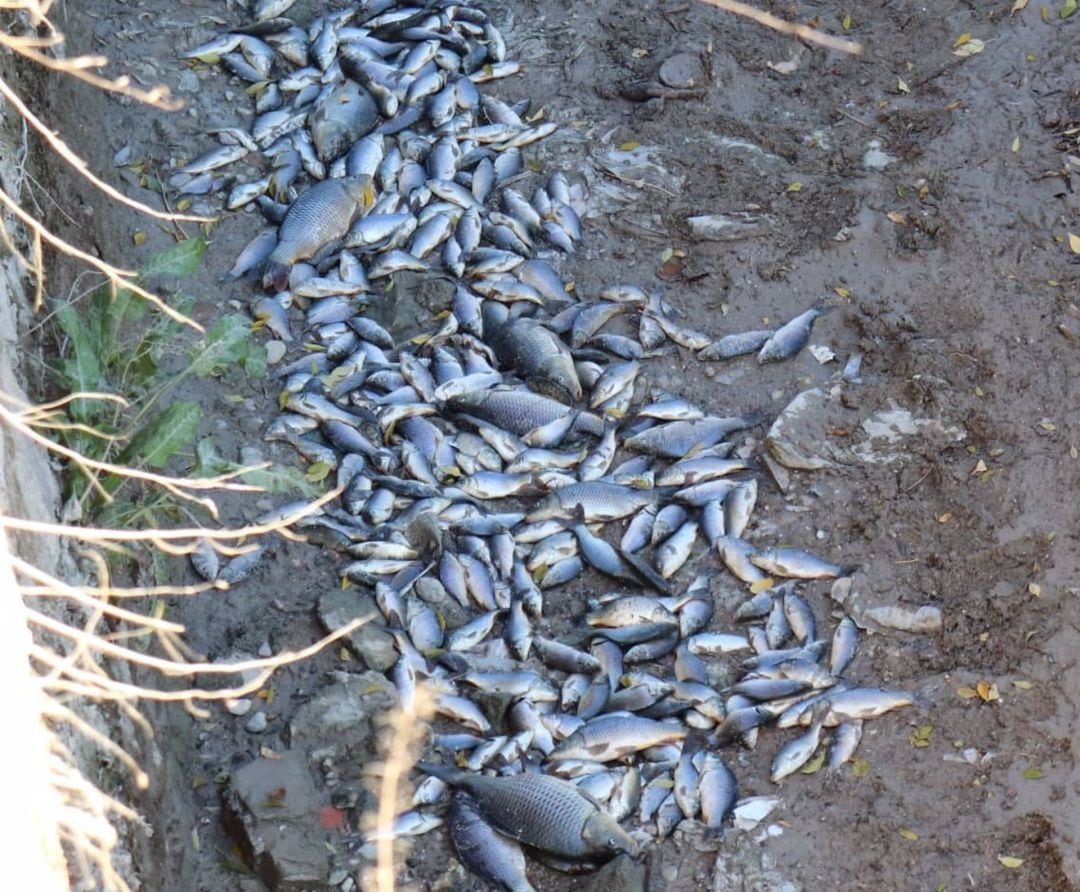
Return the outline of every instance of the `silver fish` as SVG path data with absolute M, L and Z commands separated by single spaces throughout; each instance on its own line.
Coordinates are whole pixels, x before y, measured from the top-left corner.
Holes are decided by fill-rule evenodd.
M 799 352 L 808 341 L 813 322 L 826 311 L 819 307 L 813 307 L 788 322 L 775 331 L 763 344 L 758 354 L 758 362 L 762 364 L 789 358 Z
M 539 774 L 524 774 L 507 777 L 488 777 L 472 775 L 450 766 L 419 763 L 419 768 L 472 795 L 483 817 L 503 834 L 538 849 L 563 858 L 578 859 L 584 858 L 607 859 L 624 852 L 634 857 L 637 853 L 637 844 L 615 821 L 568 781 Z
M 823 559 L 809 552 L 793 548 L 772 547 L 759 552 L 750 557 L 751 562 L 768 573 L 782 577 L 806 579 L 821 579 L 834 578 L 844 574 L 844 567 Z
M 324 181 L 305 190 L 289 210 L 279 232 L 279 242 L 267 259 L 264 286 L 279 291 L 283 289 L 289 269 L 295 262 L 312 257 L 325 244 L 343 236 L 356 216 L 372 204 L 373 198 L 371 180 L 368 176 Z
M 498 888 L 514 892 L 533 892 L 534 888 L 530 883 L 526 874 L 525 858 L 519 845 L 509 837 L 494 830 L 485 820 L 476 800 L 466 792 L 459 790 L 453 794 L 448 820 L 450 837 L 459 861 L 470 871 Z

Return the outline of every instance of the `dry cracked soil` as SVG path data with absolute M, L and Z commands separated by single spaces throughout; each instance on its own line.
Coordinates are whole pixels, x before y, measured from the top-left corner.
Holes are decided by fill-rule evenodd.
M 526 72 L 492 87 L 506 100 L 526 99 L 560 130 L 527 151 L 536 170 L 562 170 L 590 193 L 583 248 L 562 267 L 582 295 L 619 279 L 662 290 L 682 319 L 713 336 L 761 327 L 823 301 L 829 308 L 811 340 L 838 357 L 822 364 L 807 350 L 792 361 L 761 367 L 750 358 L 705 364 L 681 348 L 648 362 L 647 377 L 721 415 L 761 409 L 776 417 L 798 393 L 816 387 L 829 394 L 803 435 L 838 459 L 836 469 L 792 473 L 785 492 L 764 471 L 755 530 L 774 541 L 812 548 L 860 569 L 854 599 L 864 606 L 939 607 L 941 627 L 914 633 L 870 624 L 853 670 L 855 679 L 914 691 L 916 705 L 867 723 L 859 771 L 794 776 L 775 787 L 767 769 L 782 735 L 765 731 L 756 750 L 730 752 L 744 795 L 778 794 L 784 802 L 765 826 L 726 833 L 715 852 L 684 832 L 648 852 L 644 884 L 649 889 L 1070 890 L 1080 875 L 1080 777 L 1074 744 L 1080 721 L 1080 257 L 1066 236 L 1080 231 L 1080 14 L 1061 19 L 1058 4 L 995 2 L 797 2 L 769 5 L 775 13 L 862 44 L 858 57 L 800 42 L 697 2 L 517 0 L 487 4 Z M 223 791 L 244 770 L 254 798 L 267 760 L 298 773 L 295 832 L 282 858 L 327 865 L 327 851 L 340 851 L 362 772 L 359 758 L 266 760 L 335 733 L 328 725 L 300 728 L 336 673 L 361 671 L 336 648 L 276 674 L 264 731 L 214 705 L 209 719 L 155 712 L 158 742 L 167 756 L 143 809 L 159 818 L 142 873 L 160 889 L 261 890 L 277 868 L 250 873 L 223 823 Z M 169 83 L 188 108 L 173 115 L 51 81 L 33 103 L 105 177 L 132 196 L 160 205 L 162 199 L 111 160 L 124 145 L 160 173 L 211 145 L 207 129 L 251 121 L 245 86 L 213 70 L 187 68 L 176 53 L 247 15 L 229 3 L 88 0 L 58 10 L 72 51 L 102 52 L 143 84 Z M 195 649 L 216 660 L 306 646 L 322 634 L 316 602 L 339 587 L 340 557 L 313 544 L 277 539 L 254 576 L 229 591 L 169 604 Z M 275 386 L 231 370 L 215 380 L 184 385 L 176 396 L 203 404 L 204 429 L 227 459 L 252 446 L 274 461 L 297 464 L 297 456 L 260 436 L 277 411 Z M 45 178 L 68 199 L 56 227 L 132 268 L 172 239 L 151 222 L 107 202 L 49 162 Z M 249 285 L 219 283 L 238 251 L 262 225 L 256 214 L 239 212 L 216 225 L 203 271 L 183 284 L 204 324 L 252 299 Z M 401 882 L 420 889 L 480 887 L 454 865 L 442 830 L 414 840 L 401 867 Z M 564 631 L 600 582 L 589 576 L 549 599 L 548 630 Z M 710 572 L 723 626 L 735 598 L 713 555 L 695 553 L 679 580 Z M 400 330 L 424 312 L 401 288 L 375 308 Z M 224 521 L 237 523 L 275 502 L 265 496 L 223 498 Z M 811 584 L 807 594 L 821 619 L 838 608 L 826 584 Z M 727 218 L 716 238 L 700 238 L 686 220 L 708 214 Z M 537 889 L 570 889 L 583 881 L 536 867 Z M 841 366 L 862 353 L 861 383 L 839 385 Z M 169 583 L 195 581 L 187 563 L 175 561 Z M 51 284 L 61 298 L 71 276 L 60 269 Z M 965 33 L 982 51 L 958 55 Z M 317 10 L 303 1 L 292 11 L 302 21 Z M 136 229 L 151 235 L 141 248 L 131 241 Z M 613 877 L 593 888 L 621 888 Z

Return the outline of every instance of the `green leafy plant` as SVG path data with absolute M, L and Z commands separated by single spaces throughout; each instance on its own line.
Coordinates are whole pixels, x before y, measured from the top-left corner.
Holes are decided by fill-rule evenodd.
M 191 377 L 221 376 L 229 368 L 240 368 L 250 378 L 266 376 L 266 350 L 252 339 L 250 319 L 240 314 L 223 315 L 202 338 L 193 337 L 184 326 L 150 307 L 132 291 L 106 283 L 96 289 L 84 305 L 62 304 L 54 312 L 65 339 L 58 366 L 65 387 L 73 393 L 113 394 L 121 400 L 81 398 L 68 403 L 69 424 L 62 430 L 67 445 L 90 458 L 133 467 L 160 469 L 180 451 L 193 446 L 203 416 L 198 402 L 169 400 L 180 383 Z M 140 282 L 166 277 L 185 278 L 197 272 L 204 261 L 208 241 L 196 235 L 152 256 L 139 274 Z M 124 502 L 110 504 L 108 512 L 116 520 L 132 520 L 147 510 L 152 521 L 168 504 L 159 497 L 153 506 Z M 86 472 L 68 474 L 68 494 L 83 498 L 92 487 Z M 113 495 L 131 482 L 112 474 L 96 481 L 105 492 Z M 264 470 L 257 472 L 276 489 L 289 487 L 290 476 L 269 474 Z M 186 314 L 194 303 L 192 298 L 177 293 L 170 305 Z M 301 474 L 290 486 L 307 491 Z

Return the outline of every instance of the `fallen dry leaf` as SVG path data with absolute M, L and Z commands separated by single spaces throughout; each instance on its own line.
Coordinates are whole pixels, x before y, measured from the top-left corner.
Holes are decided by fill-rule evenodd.
M 1010 869 L 1014 869 L 1018 868 L 1024 864 L 1024 859 L 1011 856 L 998 855 L 998 860 L 1003 866 Z
M 1013 15 L 1022 10 L 1027 6 L 1029 0 L 1015 0 L 1011 9 L 1010 15 Z
M 1080 236 L 1070 232 L 1068 234 L 1068 243 L 1070 248 L 1073 253 L 1080 254 Z
M 906 216 L 903 212 L 894 210 L 887 213 L 887 217 L 893 222 L 898 225 L 907 225 L 907 220 Z
M 972 38 L 962 45 L 953 50 L 953 55 L 962 58 L 966 58 L 982 52 L 986 46 L 983 41 L 976 38 Z

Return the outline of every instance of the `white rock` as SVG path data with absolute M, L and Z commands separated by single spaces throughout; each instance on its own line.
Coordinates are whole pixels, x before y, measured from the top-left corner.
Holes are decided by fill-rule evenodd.
M 272 365 L 281 361 L 284 357 L 287 351 L 287 346 L 283 341 L 274 339 L 267 341 L 266 345 L 267 359 L 267 364 Z
M 808 347 L 809 351 L 820 364 L 824 364 L 837 359 L 836 355 L 828 346 L 815 344 Z
M 939 631 L 942 627 L 943 622 L 941 610 L 935 606 L 925 605 L 915 610 L 894 606 L 871 607 L 863 612 L 863 617 L 881 626 L 909 632 L 924 633 Z
M 229 700 L 225 701 L 226 708 L 229 713 L 235 716 L 244 716 L 252 709 L 253 701 L 249 699 L 237 699 L 235 700 Z
M 771 813 L 782 801 L 779 797 L 767 796 L 759 796 L 746 798 L 736 805 L 733 813 L 735 826 L 742 830 L 750 830 Z

